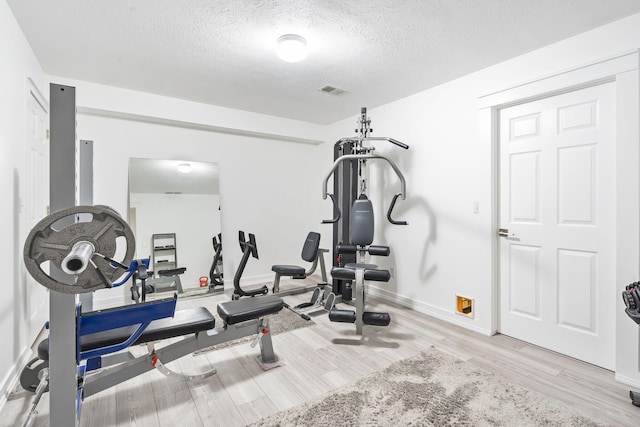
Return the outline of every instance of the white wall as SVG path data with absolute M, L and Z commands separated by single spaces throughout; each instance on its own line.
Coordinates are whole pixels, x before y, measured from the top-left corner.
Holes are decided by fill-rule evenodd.
M 29 321 L 27 314 L 28 304 L 25 283 L 25 272 L 22 261 L 22 250 L 24 235 L 24 216 L 21 207 L 25 196 L 24 192 L 25 133 L 25 114 L 28 89 L 27 78 L 31 78 L 39 91 L 45 92 L 44 76 L 41 68 L 5 1 L 0 1 L 0 80 L 0 154 L 0 193 L 2 200 L 0 207 L 0 223 L 4 228 L 3 236 L 0 240 L 0 259 L 2 259 L 2 298 L 0 298 L 0 337 L 2 337 L 2 351 L 0 351 L 0 408 L 5 401 L 7 392 L 14 375 L 20 367 L 21 358 L 28 356 L 27 351 L 33 337 L 28 337 Z
M 380 293 L 415 308 L 487 334 L 492 328 L 492 212 L 491 147 L 478 142 L 478 97 L 493 92 L 640 47 L 640 15 L 636 15 L 370 111 L 376 136 L 388 135 L 411 145 L 409 153 L 377 142 L 379 150 L 395 160 L 408 180 L 408 200 L 398 203 L 395 217 L 409 221 L 409 227 L 393 226 L 377 221 L 377 242 L 392 245 L 393 256 L 383 264 L 395 267 L 396 278 Z M 331 162 L 333 140 L 350 135 L 356 116 L 326 127 L 71 80 L 51 77 L 51 81 L 76 86 L 79 110 L 77 137 L 94 141 L 94 202 L 109 205 L 125 215 L 127 210 L 127 170 L 129 157 L 210 161 L 221 164 L 220 196 L 222 205 L 222 233 L 234 237 L 239 229 L 256 233 L 261 260 L 249 262 L 246 276 L 260 281 L 268 276 L 270 265 L 298 260 L 302 238 L 311 229 L 323 232 L 323 246 L 328 246 L 330 230 L 318 222 L 331 214 L 330 202 L 320 200 L 321 179 Z M 4 1 L 0 3 L 0 46 L 3 56 L 0 66 L 0 118 L 0 187 L 5 201 L 0 208 L 0 222 L 13 225 L 13 231 L 0 240 L 0 254 L 5 261 L 5 275 L 12 285 L 6 287 L 0 307 L 0 331 L 5 349 L 0 355 L 0 391 L 6 391 L 7 379 L 27 344 L 24 329 L 24 295 L 22 289 L 20 185 L 23 165 L 25 77 L 31 75 L 42 90 L 42 71 Z M 635 350 L 618 354 L 616 372 L 638 382 L 637 325 L 619 315 L 617 335 L 635 341 Z M 373 166 L 372 188 L 385 188 L 385 192 L 374 191 L 372 197 L 379 204 L 377 217 L 381 219 L 397 184 L 389 173 Z M 455 292 L 476 299 L 476 317 L 470 320 L 453 314 Z M 241 255 L 233 238 L 224 242 L 225 272 L 234 272 Z M 294 142 L 329 141 L 319 146 Z M 473 201 L 479 202 L 480 214 L 473 214 Z M 621 278 L 620 289 L 628 279 Z M 616 349 L 621 353 L 620 338 Z
M 118 98 L 109 107 L 131 112 L 128 99 L 146 98 L 134 118 L 117 118 L 100 115 L 79 113 L 77 117 L 77 134 L 79 139 L 94 141 L 94 203 L 109 205 L 126 217 L 128 209 L 128 168 L 129 158 L 175 159 L 218 163 L 220 167 L 220 194 L 225 278 L 226 286 L 230 287 L 241 256 L 237 240 L 238 230 L 255 233 L 257 240 L 260 260 L 249 260 L 244 276 L 250 284 L 272 280 L 271 265 L 299 261 L 302 242 L 308 231 L 319 229 L 322 216 L 317 208 L 321 203 L 321 181 L 322 169 L 317 158 L 326 157 L 329 163 L 333 154 L 321 150 L 316 145 L 277 140 L 274 129 L 270 129 L 270 138 L 244 135 L 240 132 L 221 133 L 210 127 L 191 129 L 182 116 L 185 101 L 54 77 L 50 77 L 51 81 L 76 86 L 78 110 L 83 111 L 91 109 L 105 98 Z M 280 124 L 287 138 L 319 138 L 323 127 L 303 123 L 291 128 L 291 121 L 263 116 L 261 120 Z M 170 124 L 150 123 L 147 118 L 156 112 L 144 110 L 144 104 L 154 108 L 163 103 L 167 111 L 174 111 L 181 122 L 165 121 Z M 116 290 L 102 290 L 95 293 L 97 302 L 107 299 L 112 303 L 127 302 L 126 290 L 119 291 L 117 302 L 114 298 Z M 97 98 L 88 97 L 85 93 L 94 93 Z M 145 116 L 144 122 L 136 119 L 140 116 Z M 202 105 L 204 111 L 210 107 Z
M 136 209 L 136 222 L 135 226 L 136 244 L 136 258 L 150 258 L 153 263 L 153 253 L 151 243 L 152 235 L 159 233 L 176 233 L 176 253 L 178 262 L 175 268 L 184 267 L 188 270 L 180 276 L 183 289 L 199 287 L 199 277 L 204 276 L 208 277 L 214 254 L 212 242 L 212 237 L 221 232 L 219 208 L 220 204 L 218 195 L 205 194 L 169 194 L 147 193 L 131 193 L 130 198 L 130 207 Z
M 392 246 L 393 255 L 388 261 L 376 260 L 381 264 L 395 267 L 396 279 L 379 291 L 382 295 L 454 323 L 485 333 L 492 331 L 492 263 L 491 250 L 495 237 L 492 233 L 492 193 L 491 146 L 480 142 L 478 127 L 478 97 L 638 48 L 640 44 L 640 14 L 630 17 L 395 102 L 369 111 L 376 136 L 392 136 L 410 145 L 410 151 L 406 152 L 380 142 L 376 144 L 380 151 L 396 160 L 407 179 L 408 199 L 398 203 L 396 216 L 410 222 L 408 227 L 392 226 L 380 219 L 377 223 L 377 239 Z M 624 315 L 621 302 L 617 309 L 617 377 L 640 384 L 638 369 L 638 327 Z M 396 186 L 389 172 L 373 172 L 374 199 L 384 201 L 377 218 L 381 218 Z M 475 299 L 475 318 L 471 319 L 454 314 L 456 293 Z M 332 140 L 354 125 L 355 117 L 331 125 Z M 636 271 L 634 277 L 619 277 L 615 288 L 621 291 L 626 284 L 637 279 L 640 272 Z M 473 201 L 479 202 L 480 214 L 473 214 Z M 638 235 L 629 237 L 638 247 Z
M 271 265 L 298 259 L 302 242 L 308 231 L 317 228 L 322 216 L 318 214 L 321 186 L 317 178 L 321 173 L 316 159 L 333 156 L 312 145 L 324 140 L 323 126 L 180 100 L 56 77 L 46 77 L 5 1 L 0 1 L 0 81 L 0 189 L 4 202 L 0 208 L 0 220 L 8 229 L 0 243 L 0 252 L 6 284 L 0 304 L 0 334 L 3 340 L 3 350 L 0 354 L 0 408 L 5 401 L 7 391 L 14 384 L 34 337 L 28 337 L 27 304 L 22 257 L 24 219 L 21 208 L 23 193 L 27 78 L 31 78 L 42 93 L 48 98 L 47 80 L 75 86 L 79 110 L 77 131 L 78 139 L 94 140 L 94 203 L 112 206 L 123 215 L 127 215 L 128 171 L 129 157 L 219 162 L 221 168 L 220 197 L 225 210 L 222 216 L 222 230 L 225 235 L 236 236 L 239 229 L 256 233 L 261 260 L 251 260 L 245 274 L 249 281 L 272 280 Z M 225 270 L 230 281 L 240 258 L 236 238 L 225 239 Z M 122 287 L 117 298 L 113 299 L 113 290 L 96 291 L 96 300 L 127 301 L 125 291 Z

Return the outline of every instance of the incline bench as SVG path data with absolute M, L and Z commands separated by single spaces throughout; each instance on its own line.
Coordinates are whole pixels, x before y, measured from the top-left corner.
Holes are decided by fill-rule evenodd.
M 137 357 L 127 354 L 125 361 L 84 378 L 83 398 L 156 368 L 165 374 L 174 373 L 165 368 L 165 364 L 203 348 L 244 337 L 254 335 L 259 338 L 261 353 L 257 358 L 264 370 L 278 365 L 278 357 L 274 354 L 266 316 L 279 312 L 284 306 L 282 299 L 273 295 L 220 303 L 217 307 L 217 312 L 223 322 L 223 327 L 215 328 L 215 317 L 204 307 L 175 311 L 175 298 L 167 299 L 83 314 L 78 309 L 78 360 L 86 360 L 86 372 L 106 367 L 113 362 L 109 361 L 109 356 L 134 344 L 148 344 L 149 353 Z M 30 372 L 20 378 L 24 389 L 33 390 L 37 384 L 32 384 L 38 373 Z M 48 338 L 38 344 L 38 358 L 44 361 L 49 359 Z M 183 339 L 158 349 L 153 346 L 154 342 L 183 336 Z M 140 322 L 141 317 L 151 317 L 158 317 L 150 322 Z M 213 374 L 215 369 L 197 376 L 203 378 Z M 108 325 L 117 326 L 109 330 Z M 37 366 L 42 369 L 47 364 Z

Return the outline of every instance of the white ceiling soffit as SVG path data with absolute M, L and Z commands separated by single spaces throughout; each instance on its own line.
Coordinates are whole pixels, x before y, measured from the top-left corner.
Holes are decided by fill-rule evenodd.
M 47 74 L 94 82 L 222 106 L 322 124 L 326 124 L 357 114 L 361 106 L 376 107 L 640 11 L 640 0 L 259 0 L 250 1 L 230 0 L 110 0 L 6 0 Z M 299 63 L 286 63 L 277 58 L 274 49 L 275 40 L 284 33 L 296 33 L 306 38 L 309 48 L 308 59 Z M 319 90 L 327 85 L 337 88 L 343 92 L 336 95 Z

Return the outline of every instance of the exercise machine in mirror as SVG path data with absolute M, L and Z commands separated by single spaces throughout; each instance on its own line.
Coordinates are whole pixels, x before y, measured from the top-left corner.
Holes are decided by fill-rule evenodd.
M 131 158 L 129 162 L 129 223 L 136 237 L 136 258 L 150 257 L 153 275 L 149 282 L 152 292 L 173 291 L 195 293 L 222 290 L 222 269 L 221 256 L 214 262 L 214 256 L 221 239 L 219 177 L 219 166 L 215 163 L 175 160 Z

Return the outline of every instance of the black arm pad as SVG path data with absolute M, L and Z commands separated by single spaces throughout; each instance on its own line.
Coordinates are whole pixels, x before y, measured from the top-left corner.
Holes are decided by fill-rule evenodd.
M 357 252 L 357 248 L 356 245 L 347 244 L 343 244 L 341 243 L 336 246 L 336 252 L 343 254 L 353 254 Z
M 368 251 L 370 255 L 383 256 L 389 256 L 390 254 L 390 247 L 386 246 L 382 246 L 373 245 L 369 246 Z
M 367 280 L 377 281 L 384 282 L 388 282 L 390 279 L 390 273 L 388 270 L 368 269 L 364 273 L 364 279 Z
M 335 267 L 331 269 L 331 276 L 337 279 L 350 280 L 354 280 L 355 278 L 355 270 L 353 269 L 337 267 Z

